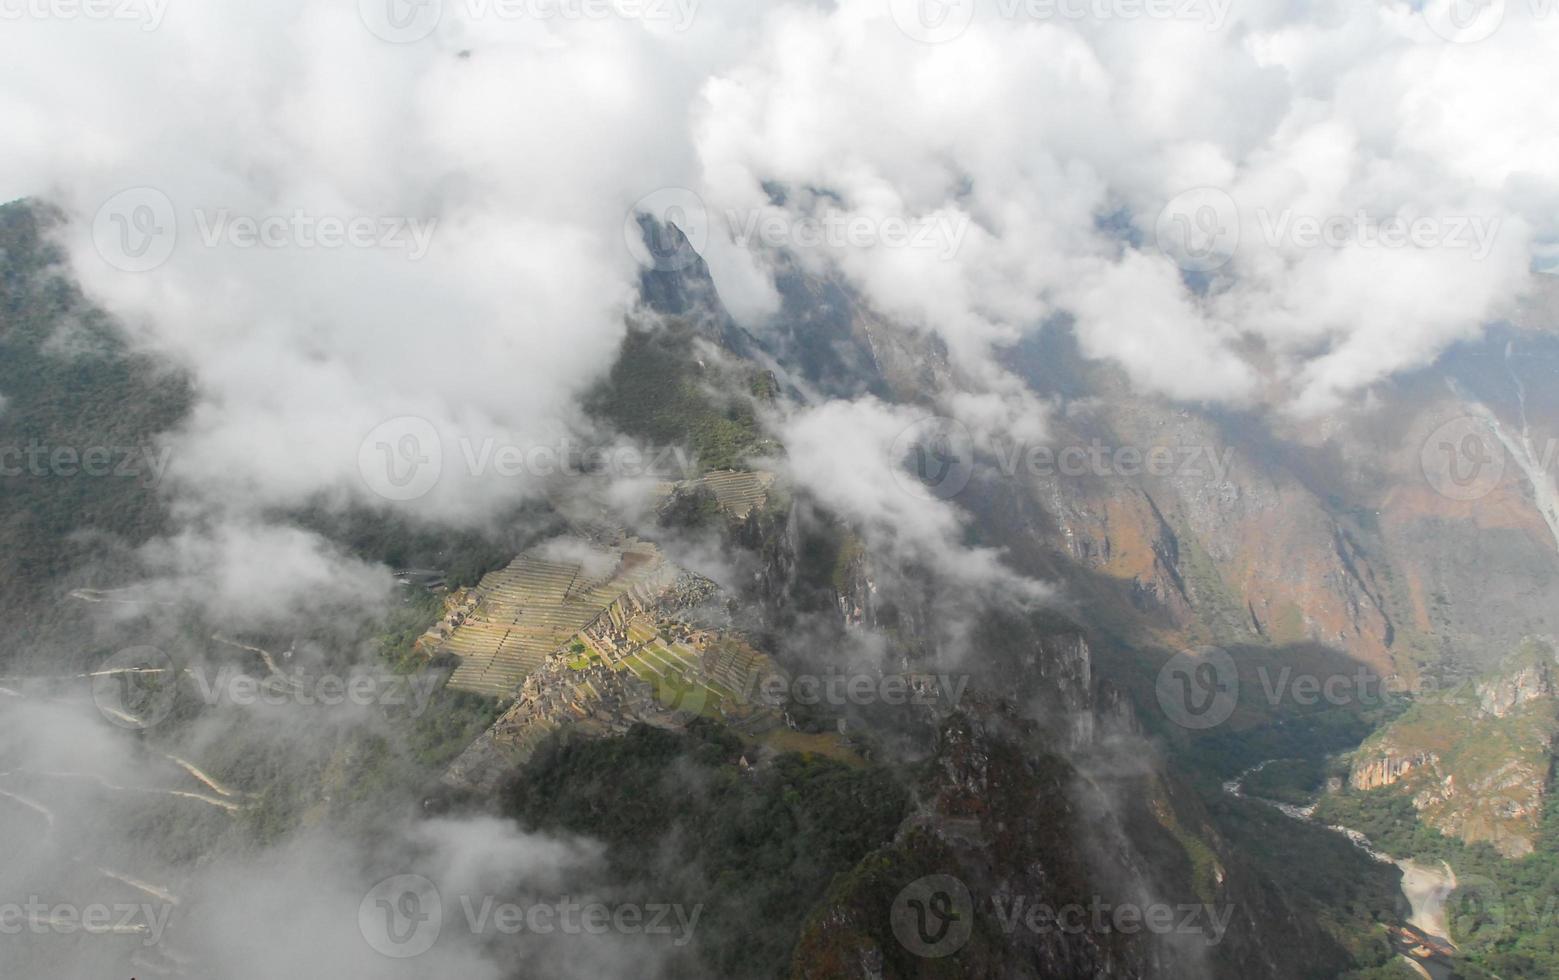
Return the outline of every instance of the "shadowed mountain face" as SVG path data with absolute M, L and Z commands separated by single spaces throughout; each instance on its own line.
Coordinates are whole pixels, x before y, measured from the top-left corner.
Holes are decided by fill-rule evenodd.
M 1559 342 L 1546 334 L 1507 328 L 1446 353 L 1436 364 L 1392 383 L 1363 412 L 1299 421 L 1268 410 L 1207 410 L 1136 395 L 1118 371 L 1082 357 L 1063 319 L 1007 351 L 1006 363 L 1058 408 L 1045 441 L 1002 441 L 973 453 L 972 480 L 953 500 L 974 512 L 989 541 L 1002 543 L 1023 570 L 1059 583 L 1088 623 L 1139 639 L 1179 642 L 1325 644 L 1381 672 L 1415 678 L 1419 672 L 1498 663 L 1527 635 L 1545 632 L 1559 592 L 1559 539 L 1548 521 L 1559 424 Z M 879 317 L 843 284 L 786 269 L 778 276 L 783 308 L 758 338 L 803 386 L 823 397 L 873 394 L 929 405 L 930 394 L 962 383 L 936 341 Z M 705 269 L 682 272 L 672 293 L 718 303 Z M 717 306 L 704 320 L 726 322 Z
M 843 283 L 779 261 L 780 313 L 747 331 L 726 312 L 704 260 L 692 254 L 673 271 L 646 270 L 629 331 L 582 407 L 604 430 L 694 450 L 700 471 L 656 484 L 639 510 L 608 510 L 620 489 L 581 480 L 524 513 L 509 537 L 414 527 L 332 501 L 276 519 L 315 529 L 353 556 L 427 574 L 456 588 L 441 598 L 411 587 L 377 637 L 321 645 L 295 635 L 220 640 L 248 671 L 280 677 L 310 658 L 449 670 L 428 715 L 291 744 L 252 744 L 255 730 L 179 700 L 173 729 L 141 740 L 170 760 L 197 753 L 202 785 L 227 787 L 198 838 L 158 840 L 158 880 L 196 881 L 212 853 L 286 841 L 306 827 L 385 828 L 365 811 L 502 817 L 529 832 L 586 836 L 601 846 L 590 884 L 618 897 L 664 895 L 717 908 L 697 941 L 646 968 L 669 977 L 1335 977 L 1390 960 L 1378 923 L 1397 923 L 1395 872 L 1333 833 L 1226 790 L 1223 781 L 1274 757 L 1289 762 L 1291 799 L 1308 802 L 1330 776 L 1336 800 L 1404 793 L 1422 826 L 1514 856 L 1542 851 L 1556 694 L 1548 618 L 1559 596 L 1549 445 L 1559 417 L 1549 376 L 1559 352 L 1532 324 L 1497 332 L 1380 391 L 1377 405 L 1345 417 L 1298 421 L 1259 408 L 1213 411 L 1137 395 L 1115 371 L 1083 357 L 1064 319 L 1003 351 L 1003 362 L 1052 408 L 1044 438 L 954 441 L 892 478 L 957 510 L 959 547 L 996 553 L 1001 573 L 970 583 L 950 560 L 887 546 L 826 491 L 796 479 L 781 432 L 786 414 L 848 398 L 938 415 L 942 397 L 978 390 L 936 339 L 877 314 Z M 138 352 L 53 271 L 36 209 L 0 209 L 1 449 L 43 444 L 147 446 L 189 420 L 187 382 Z M 85 613 L 143 575 L 137 548 L 178 528 L 166 493 L 134 482 L 45 479 L 22 473 L 0 501 L 13 616 L 55 645 L 84 632 L 83 665 L 107 652 L 100 632 L 157 628 L 185 643 L 223 635 L 227 624 L 135 605 L 102 619 Z M 797 697 L 796 678 L 903 678 L 908 702 Z M 648 226 L 662 253 L 691 250 L 677 228 Z M 557 534 L 573 558 L 541 560 L 538 539 Z M 618 563 L 582 572 L 603 540 Z M 6 668 L 38 673 L 23 650 Z M 137 828 L 166 815 L 136 806 Z M 1132 928 L 1163 911 L 1169 927 Z M 176 974 L 183 952 L 154 959 Z M 789 693 L 759 700 L 773 680 Z
M 1230 724 L 1247 731 L 1319 703 L 1355 713 L 1399 694 L 1423 702 L 1362 748 L 1352 765 L 1351 785 L 1367 791 L 1406 781 L 1427 824 L 1470 842 L 1487 839 L 1509 856 L 1531 852 L 1548 790 L 1556 703 L 1545 683 L 1510 681 L 1511 662 L 1536 658 L 1544 677 L 1552 665 L 1553 610 L 1559 607 L 1559 515 L 1554 506 L 1559 424 L 1559 341 L 1533 328 L 1501 327 L 1386 387 L 1370 409 L 1344 417 L 1297 421 L 1267 412 L 1208 411 L 1141 397 L 1116 373 L 1081 358 L 1065 322 L 1057 322 L 1010 352 L 1006 362 L 1059 407 L 1046 444 L 1001 443 L 975 452 L 969 485 L 952 499 L 973 514 L 976 539 L 1003 546 L 1011 565 L 1057 586 L 1069 615 L 1093 632 L 1106 668 L 1125 669 L 1149 716 L 1158 714 L 1153 694 L 1130 676 L 1161 663 L 1151 651 L 1218 643 L 1243 650 L 1240 705 Z M 883 321 L 838 285 L 784 277 L 786 308 L 771 334 L 762 335 L 807 382 L 826 393 L 895 392 L 907 400 L 957 380 L 930 341 Z M 1501 686 L 1517 687 L 1521 706 L 1496 715 L 1447 691 Z M 1341 696 L 1292 688 L 1295 675 Z M 1304 647 L 1329 651 L 1319 660 L 1297 652 Z
M 89 643 L 92 633 L 60 604 L 68 589 L 112 584 L 132 566 L 130 551 L 171 527 L 159 489 L 171 461 L 160 437 L 184 418 L 192 402 L 189 380 L 171 364 L 132 350 L 114 322 L 90 305 L 57 265 L 61 258 L 47 235 L 59 216 L 46 207 L 12 204 L 0 207 L 0 484 L 3 488 L 3 513 L 0 517 L 0 623 L 18 651 L 27 651 L 34 640 L 52 645 L 67 635 Z
M 1559 550 L 1545 514 L 1552 472 L 1542 444 L 1559 408 L 1525 394 L 1554 370 L 1541 353 L 1553 345 L 1541 333 L 1500 331 L 1384 388 L 1368 411 L 1301 421 L 1262 410 L 1205 410 L 1136 395 L 1117 373 L 1081 357 L 1064 320 L 1008 351 L 1006 363 L 1057 408 L 1044 444 L 1001 443 L 970 450 L 970 480 L 950 499 L 971 515 L 970 541 L 1001 547 L 1008 565 L 1058 587 L 1058 607 L 1091 641 L 1081 682 L 1051 640 L 1029 648 L 1048 668 L 1023 677 L 1023 644 L 982 643 L 980 668 L 1043 704 L 1041 718 L 1086 715 L 1093 727 L 1122 716 L 1188 750 L 1190 769 L 1228 774 L 1277 754 L 1316 755 L 1346 750 L 1406 703 L 1423 702 L 1362 748 L 1338 782 L 1362 793 L 1391 785 L 1418 764 L 1416 804 L 1428 826 L 1517 855 L 1533 848 L 1546 795 L 1553 724 L 1552 692 L 1539 683 L 1499 680 L 1513 651 L 1542 644 L 1559 586 Z M 782 275 L 783 314 L 756 338 L 816 398 L 874 395 L 933 407 L 926 393 L 961 382 L 934 341 L 877 317 L 838 283 Z M 982 879 L 979 819 L 935 799 L 877 866 L 814 919 L 795 975 L 937 975 L 929 963 L 907 956 L 872 911 L 890 891 L 940 866 L 962 881 Z M 1021 885 L 987 881 L 971 895 L 982 953 L 964 963 L 1026 963 L 1040 975 L 1084 975 L 1095 956 L 1112 962 L 1113 975 L 1177 975 L 1172 951 L 1140 944 L 1114 950 L 1034 946 L 977 925 Z M 1234 650 L 1237 702 L 1226 721 L 1188 732 L 1166 702 L 1161 667 L 1170 653 L 1207 644 Z M 1163 775 L 1119 794 L 1128 800 L 1165 794 L 1137 817 L 1126 803 L 1108 817 L 1134 829 L 1133 846 L 1152 850 L 1152 832 L 1202 842 L 1234 890 L 1266 857 L 1241 851 L 1191 814 Z M 835 588 L 849 620 L 869 628 L 936 618 L 889 587 L 895 571 L 870 554 L 854 558 Z M 1496 718 L 1480 707 L 1442 706 L 1435 694 L 1472 681 L 1492 689 L 1514 686 L 1522 705 Z M 1268 921 L 1254 915 L 1245 948 L 1238 939 L 1210 954 L 1215 970 L 1270 955 Z M 1245 906 L 1292 919 L 1314 893 L 1297 884 L 1259 899 L 1244 893 Z M 1262 963 L 1255 975 L 1336 975 L 1349 953 L 1301 964 Z M 1186 895 L 1192 877 L 1156 882 L 1164 894 Z M 1040 724 L 1058 742 L 1077 739 L 1077 727 Z M 1084 768 L 1099 766 L 1102 741 L 1089 737 Z M 1134 867 L 1173 866 L 1161 850 Z M 1434 755 L 1447 738 L 1462 747 L 1454 758 Z M 997 726 L 982 736 L 1000 741 L 1010 733 Z M 1506 358 L 1525 343 L 1535 356 Z M 1034 863 L 1059 874 L 1053 856 Z M 1096 864 L 1082 875 L 1111 875 Z

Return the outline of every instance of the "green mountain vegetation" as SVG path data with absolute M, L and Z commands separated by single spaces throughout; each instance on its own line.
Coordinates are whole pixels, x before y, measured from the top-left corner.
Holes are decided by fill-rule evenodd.
M 47 236 L 56 216 L 43 208 L 19 202 L 0 207 L 0 489 L 0 604 L 23 630 L 33 616 L 48 615 L 53 585 L 68 570 L 109 563 L 117 550 L 137 545 L 167 528 L 168 514 L 159 494 L 153 461 L 161 458 L 160 435 L 180 422 L 193 398 L 188 378 L 150 357 L 131 352 L 113 324 L 64 276 L 60 253 Z M 88 451 L 98 452 L 92 473 L 85 467 Z
M 682 734 L 638 725 L 622 737 L 598 740 L 553 736 L 502 792 L 500 808 L 530 829 L 586 834 L 607 843 L 607 860 L 623 887 L 652 901 L 703 905 L 703 918 L 689 975 L 736 978 L 784 976 L 805 915 L 820 899 L 835 876 L 849 871 L 865 854 L 889 840 L 908 810 L 908 792 L 888 770 L 877 766 L 853 767 L 817 756 L 786 752 L 757 770 L 744 768 L 744 753 L 756 758 L 727 728 L 699 718 Z
M 762 437 L 755 413 L 756 400 L 773 398 L 776 384 L 768 372 L 724 367 L 712 348 L 701 354 L 697 332 L 685 319 L 669 318 L 650 328 L 631 326 L 607 379 L 587 400 L 587 407 L 620 431 L 658 446 L 685 445 L 692 450 L 700 467 L 707 470 L 746 468 L 746 456 L 761 451 L 773 452 L 777 447 Z
M 1486 842 L 1469 845 L 1421 823 L 1409 796 L 1396 788 L 1325 796 L 1317 813 L 1318 821 L 1347 826 L 1366 834 L 1376 846 L 1396 856 L 1427 862 L 1447 861 L 1454 870 L 1460 886 L 1448 902 L 1448 920 L 1459 951 L 1458 968 L 1468 978 L 1538 979 L 1559 976 L 1559 803 L 1550 797 L 1543 816 L 1541 834 L 1533 854 L 1512 861 Z

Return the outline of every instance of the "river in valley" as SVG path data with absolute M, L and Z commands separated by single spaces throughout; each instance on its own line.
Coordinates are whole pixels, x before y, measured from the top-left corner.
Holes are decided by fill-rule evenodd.
M 1452 949 L 1446 912 L 1446 902 L 1456 885 L 1455 871 L 1443 861 L 1438 867 L 1407 859 L 1399 859 L 1380 850 L 1361 832 L 1339 825 L 1326 825 L 1327 829 L 1342 835 L 1376 862 L 1394 864 L 1402 871 L 1401 890 L 1410 910 L 1405 923 L 1446 951 Z M 1406 961 L 1422 975 L 1433 980 L 1450 980 L 1453 974 L 1450 958 L 1441 950 L 1425 957 L 1409 951 L 1423 945 L 1412 941 L 1411 937 L 1393 934 L 1393 945 Z M 1264 804 L 1299 822 L 1313 823 L 1318 802 L 1300 806 L 1247 795 L 1244 790 L 1244 780 L 1274 760 L 1268 760 L 1246 770 L 1237 777 L 1223 783 L 1223 790 L 1232 796 Z

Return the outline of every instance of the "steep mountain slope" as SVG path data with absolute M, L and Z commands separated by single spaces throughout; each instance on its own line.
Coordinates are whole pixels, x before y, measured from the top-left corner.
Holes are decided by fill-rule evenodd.
M 1399 703 L 1430 680 L 1471 675 L 1547 625 L 1559 562 L 1530 471 L 1513 465 L 1477 500 L 1455 500 L 1425 476 L 1422 449 L 1449 412 L 1485 410 L 1537 445 L 1547 416 L 1531 393 L 1503 400 L 1453 360 L 1399 383 L 1386 408 L 1343 426 L 1175 406 L 1131 393 L 1121 378 L 1081 357 L 1062 322 L 1005 352 L 1006 364 L 1055 407 L 1046 443 L 982 445 L 954 503 L 967 518 L 964 544 L 999 548 L 1004 570 L 1055 589 L 1044 605 L 970 588 L 933 559 L 904 557 L 839 515 L 829 497 L 779 476 L 738 513 L 696 480 L 652 490 L 650 505 L 614 510 L 611 487 L 586 479 L 519 514 L 527 534 L 500 540 L 413 526 L 347 506 L 282 516 L 372 560 L 460 565 L 452 584 L 469 584 L 556 532 L 573 542 L 636 535 L 726 578 L 707 623 L 677 623 L 652 601 L 602 628 L 665 668 L 680 631 L 709 633 L 688 650 L 745 649 L 776 678 L 899 680 L 915 699 L 782 697 L 747 712 L 727 671 L 715 710 L 682 699 L 714 684 L 668 683 L 634 723 L 573 724 L 570 712 L 599 721 L 589 648 L 554 651 L 481 697 L 442 690 L 425 717 L 392 713 L 364 730 L 345 725 L 300 752 L 251 719 L 202 744 L 201 771 L 254 797 L 233 825 L 169 831 L 167 867 L 189 874 L 214 852 L 402 806 L 436 814 L 499 814 L 532 830 L 602 839 L 614 889 L 672 881 L 680 897 L 723 909 L 669 970 L 726 976 L 1332 977 L 1389 963 L 1394 873 L 1321 828 L 1289 828 L 1260 804 L 1222 793 L 1221 780 L 1280 751 L 1320 760 L 1390 721 L 1354 758 L 1354 786 L 1410 785 L 1426 823 L 1516 854 L 1540 845 L 1552 717 L 1547 661 L 1538 653 L 1482 679 L 1466 701 Z M 693 450 L 704 470 L 785 465 L 770 416 L 833 397 L 868 396 L 937 412 L 934 395 L 966 384 L 935 340 L 874 314 L 843 283 L 781 268 L 782 312 L 768 331 L 737 328 L 700 259 L 675 273 L 647 271 L 625 343 L 584 406 L 604 428 Z M 179 424 L 189 397 L 183 381 L 117 341 L 113 327 L 50 274 L 36 210 L 5 209 L 0 343 L 18 356 L 0 379 L 0 429 L 12 444 L 140 444 Z M 59 592 L 134 580 L 133 559 L 107 571 L 77 531 L 109 532 L 132 546 L 170 527 L 162 497 L 134 483 L 59 480 L 20 481 L 0 504 L 13 545 L 4 581 L 26 626 L 57 643 L 84 615 Z M 1229 718 L 1204 730 L 1186 727 L 1166 702 L 1161 670 L 1176 652 L 1211 643 L 1229 649 L 1238 690 Z M 459 654 L 420 640 L 457 611 L 412 588 L 376 643 L 324 645 L 327 666 L 366 655 L 405 671 L 459 666 Z M 524 753 L 472 753 L 466 789 L 432 786 L 467 746 L 524 726 Z M 243 669 L 269 674 L 294 637 L 244 637 Z M 1314 680 L 1365 678 L 1341 697 L 1304 700 L 1283 670 Z M 209 706 L 182 698 L 166 744 L 200 728 Z M 196 648 L 222 625 L 180 618 L 161 624 Z M 51 360 L 60 338 L 92 337 L 106 349 Z M 528 696 L 549 705 L 544 724 L 525 728 Z M 1473 804 L 1497 788 L 1511 805 L 1486 814 Z M 752 916 L 764 922 L 757 953 L 741 945 Z

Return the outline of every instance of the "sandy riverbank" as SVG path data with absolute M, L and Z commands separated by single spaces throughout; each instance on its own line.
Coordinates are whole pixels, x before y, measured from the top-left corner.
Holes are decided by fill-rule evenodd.
M 1437 867 L 1410 860 L 1399 860 L 1396 865 L 1403 871 L 1401 890 L 1413 909 L 1407 922 L 1428 935 L 1449 941 L 1449 927 L 1446 914 L 1446 901 L 1456 886 L 1456 878 L 1453 870 L 1444 861 Z

